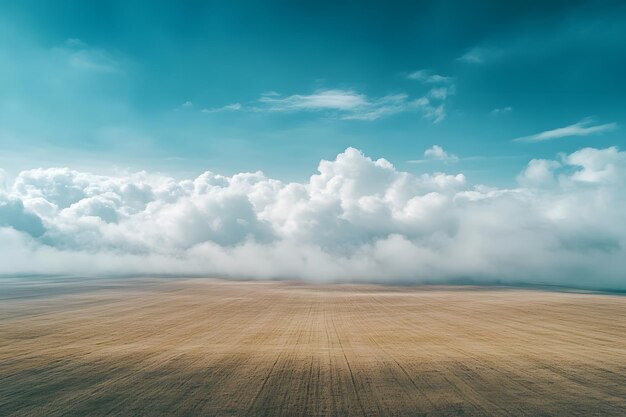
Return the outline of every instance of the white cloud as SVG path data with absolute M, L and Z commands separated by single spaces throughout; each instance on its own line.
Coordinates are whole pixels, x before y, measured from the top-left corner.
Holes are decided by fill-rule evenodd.
M 423 163 L 433 161 L 441 161 L 445 163 L 455 163 L 459 161 L 459 159 L 456 155 L 447 153 L 440 145 L 434 145 L 429 148 L 425 150 L 424 155 L 425 159 L 409 160 L 408 163 Z
M 208 171 L 197 178 L 179 181 L 165 176 L 142 172 L 130 175 L 102 176 L 60 168 L 23 171 L 0 194 L 0 273 L 128 274 L 137 273 L 199 274 L 259 278 L 288 278 L 324 281 L 439 282 L 467 277 L 482 282 L 524 282 L 626 289 L 626 223 L 623 212 L 626 202 L 626 154 L 613 147 L 605 149 L 586 148 L 554 160 L 533 160 L 518 177 L 519 185 L 511 190 L 469 184 L 463 174 L 425 174 L 417 176 L 397 170 L 387 159 L 370 159 L 351 147 L 331 161 L 320 161 L 317 174 L 304 183 L 286 183 L 266 177 L 260 172 L 223 176 Z M 435 145 L 424 153 L 426 157 L 444 160 L 454 157 Z
M 492 116 L 493 115 L 496 116 L 511 112 L 513 110 L 511 106 L 507 106 L 500 108 L 496 108 L 491 111 Z
M 482 47 L 476 47 L 469 50 L 464 54 L 456 59 L 465 63 L 476 64 L 480 64 L 484 63 L 490 57 L 497 54 L 496 52 Z
M 2 192 L 6 190 L 7 186 L 7 176 L 6 171 L 0 168 L 0 192 Z
M 525 142 L 538 142 L 556 139 L 558 138 L 576 136 L 586 136 L 611 131 L 617 129 L 617 123 L 611 123 L 591 125 L 595 121 L 591 118 L 586 118 L 576 123 L 560 128 L 553 129 L 532 135 L 514 139 L 514 141 Z
M 216 108 L 213 108 L 209 109 L 207 108 L 200 110 L 204 113 L 211 113 L 227 111 L 238 111 L 242 109 L 242 105 L 239 102 L 235 103 Z
M 559 162 L 551 160 L 533 159 L 528 164 L 526 168 L 518 177 L 518 182 L 523 185 L 528 186 L 536 186 L 540 185 L 553 184 L 556 180 L 554 173 L 561 165 Z
M 185 101 L 182 105 L 182 107 L 187 108 L 191 108 L 193 107 L 193 103 L 190 101 Z
M 415 71 L 407 75 L 407 79 L 416 80 L 425 83 L 434 84 L 451 83 L 453 80 L 453 78 L 448 76 L 444 76 L 437 74 L 433 74 L 431 71 L 422 69 L 422 70 Z
M 451 95 L 455 94 L 456 90 L 456 88 L 453 84 L 449 86 L 443 87 L 439 87 L 431 89 L 428 94 L 431 98 L 441 100 L 445 100 Z
M 434 145 L 425 151 L 424 154 L 425 158 L 434 159 L 447 162 L 456 162 L 460 159 L 456 155 L 448 154 L 443 148 L 438 145 Z
M 301 111 L 325 111 L 335 113 L 339 118 L 349 120 L 372 120 L 402 112 L 407 110 L 407 96 L 403 94 L 388 95 L 377 99 L 370 99 L 365 95 L 351 90 L 330 89 L 321 90 L 309 95 L 293 95 L 285 97 L 281 97 L 275 94 L 262 96 L 259 100 L 270 111 L 290 112 Z
M 420 81 L 425 84 L 430 84 L 434 85 L 425 96 L 419 98 L 414 100 L 410 103 L 410 107 L 417 109 L 421 112 L 423 117 L 436 124 L 444 120 L 446 116 L 446 110 L 445 101 L 456 92 L 456 88 L 453 77 L 443 76 L 438 74 L 434 74 L 428 70 L 422 69 L 411 73 L 407 75 L 408 79 Z
M 296 112 L 300 111 L 319 112 L 328 112 L 343 120 L 376 120 L 380 118 L 408 111 L 418 111 L 427 119 L 437 123 L 445 118 L 443 102 L 448 95 L 454 93 L 453 86 L 433 89 L 430 95 L 440 103 L 432 104 L 426 96 L 416 100 L 410 100 L 406 94 L 392 94 L 378 98 L 369 98 L 365 95 L 351 90 L 343 90 L 337 89 L 321 90 L 309 95 L 294 95 L 283 97 L 274 93 L 270 95 L 263 95 L 259 100 L 264 107 L 257 109 L 280 112 Z
M 435 103 L 426 97 L 421 97 L 421 98 L 414 100 L 411 105 L 422 112 L 423 117 L 429 120 L 435 124 L 439 123 L 444 120 L 446 116 L 445 105 L 444 103 Z
M 358 108 L 348 114 L 343 115 L 341 119 L 350 120 L 375 120 L 379 118 L 403 112 L 408 109 L 407 102 L 407 95 L 403 94 L 396 94 L 382 97 L 382 98 L 369 102 L 368 105 Z
M 366 96 L 350 90 L 330 89 L 328 90 L 321 90 L 309 95 L 302 95 L 298 94 L 280 98 L 274 95 L 268 96 L 262 96 L 259 101 L 267 105 L 271 110 L 278 111 L 311 110 L 326 110 L 349 111 L 354 111 L 371 106 Z

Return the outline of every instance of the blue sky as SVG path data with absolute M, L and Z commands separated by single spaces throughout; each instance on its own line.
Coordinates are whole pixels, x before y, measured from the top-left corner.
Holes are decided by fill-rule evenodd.
M 545 283 L 604 289 L 626 289 L 626 146 L 626 3 L 603 1 L 313 2 L 291 1 L 22 1 L 0 2 L 0 274 L 194 274 L 256 278 L 297 278 L 314 281 L 447 282 L 467 278 L 479 282 Z
M 585 147 L 623 146 L 626 105 L 626 8 L 623 2 L 540 1 L 508 2 L 336 2 L 238 1 L 210 2 L 62 1 L 1 2 L 0 11 L 0 164 L 10 175 L 27 168 L 62 166 L 102 173 L 117 169 L 160 171 L 178 178 L 208 170 L 227 174 L 260 170 L 275 178 L 301 181 L 313 173 L 319 159 L 329 159 L 353 145 L 368 155 L 386 158 L 401 170 L 416 173 L 438 171 L 461 172 L 474 181 L 506 187 L 532 158 L 550 158 Z M 425 154 L 435 144 L 442 150 Z

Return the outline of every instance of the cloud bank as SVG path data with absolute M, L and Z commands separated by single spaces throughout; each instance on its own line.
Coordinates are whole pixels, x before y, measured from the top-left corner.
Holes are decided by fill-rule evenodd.
M 532 160 L 517 178 L 518 187 L 503 189 L 469 184 L 465 176 L 439 173 L 415 175 L 398 170 L 386 159 L 373 160 L 351 147 L 331 161 L 321 160 L 317 173 L 304 183 L 286 183 L 264 176 L 261 172 L 241 173 L 228 178 L 208 171 L 194 179 L 178 181 L 166 176 L 142 172 L 129 175 L 103 176 L 61 168 L 25 170 L 0 190 L 0 274 L 51 273 L 97 275 L 108 274 L 199 274 L 261 279 L 286 278 L 314 281 L 366 281 L 398 283 L 441 282 L 460 280 L 542 283 L 597 288 L 626 289 L 626 153 L 612 147 L 604 149 L 586 148 L 554 160 Z

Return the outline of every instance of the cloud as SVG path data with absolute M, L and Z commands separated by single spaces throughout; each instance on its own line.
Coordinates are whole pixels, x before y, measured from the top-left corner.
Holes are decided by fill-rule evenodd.
M 615 130 L 617 127 L 617 123 L 596 124 L 592 125 L 594 121 L 593 118 L 585 118 L 577 123 L 567 126 L 546 131 L 532 135 L 514 139 L 514 141 L 523 142 L 538 142 L 556 139 L 564 137 L 579 136 L 585 136 L 602 133 Z
M 518 186 L 509 189 L 470 184 L 463 174 L 412 174 L 398 170 L 386 159 L 372 159 L 350 147 L 333 159 L 320 161 L 318 172 L 305 182 L 286 183 L 257 172 L 223 176 L 209 171 L 193 179 L 176 180 L 162 175 L 143 172 L 128 175 L 104 176 L 62 168 L 37 169 L 20 172 L 0 195 L 0 273 L 126 274 L 195 274 L 257 278 L 288 278 L 314 281 L 437 282 L 468 278 L 479 282 L 542 283 L 594 288 L 626 289 L 626 228 L 622 211 L 626 203 L 626 154 L 614 147 L 603 149 L 586 148 L 554 160 L 533 160 L 518 176 Z M 435 145 L 424 154 L 428 157 L 444 160 L 453 157 Z
M 452 95 L 456 93 L 456 88 L 453 77 L 445 76 L 434 74 L 428 70 L 422 69 L 411 73 L 407 75 L 408 79 L 420 81 L 421 83 L 435 85 L 428 91 L 426 95 L 414 100 L 410 103 L 410 107 L 416 109 L 422 113 L 423 117 L 429 120 L 433 123 L 439 123 L 445 119 L 446 115 L 446 110 L 445 101 Z
M 429 97 L 440 100 L 446 100 L 449 96 L 454 94 L 456 93 L 456 89 L 455 85 L 448 85 L 450 86 L 432 88 L 428 93 Z
M 500 108 L 496 108 L 491 111 L 492 116 L 493 115 L 496 116 L 511 112 L 513 110 L 511 106 L 507 106 Z
M 448 162 L 456 162 L 460 159 L 456 155 L 450 154 L 443 150 L 443 148 L 438 145 L 434 145 L 423 153 L 426 158 L 433 159 Z
M 278 96 L 274 94 L 262 96 L 259 100 L 270 111 L 288 112 L 305 111 L 324 111 L 336 113 L 341 119 L 350 120 L 374 120 L 405 111 L 407 107 L 407 96 L 403 94 L 388 95 L 377 99 L 370 99 L 364 95 L 351 90 L 329 89 L 318 91 L 309 95 L 302 95 L 298 94 L 285 97 Z
M 216 108 L 207 108 L 200 110 L 204 113 L 213 113 L 227 111 L 237 111 L 241 110 L 243 106 L 239 103 L 235 103 Z
M 182 105 L 183 108 L 191 108 L 193 107 L 193 103 L 190 101 L 185 101 Z
M 437 145 L 433 145 L 424 152 L 425 159 L 412 160 L 406 161 L 409 163 L 423 163 L 433 161 L 441 161 L 445 163 L 454 163 L 459 161 L 459 159 L 456 155 L 447 153 L 441 146 Z
M 351 89 L 320 89 L 310 94 L 296 94 L 284 96 L 274 91 L 265 92 L 258 100 L 260 105 L 249 110 L 291 113 L 300 112 L 313 112 L 322 113 L 343 120 L 359 120 L 370 121 L 405 112 L 414 112 L 421 113 L 422 117 L 434 123 L 438 123 L 444 120 L 446 116 L 446 100 L 457 91 L 452 78 L 434 74 L 427 70 L 419 70 L 406 76 L 410 78 L 432 86 L 423 97 L 413 98 L 404 93 L 390 94 L 376 98 L 371 97 Z M 238 110 L 243 107 L 237 103 L 233 105 L 215 109 L 203 109 L 208 113 L 226 110 Z
M 407 75 L 407 79 L 416 80 L 424 83 L 433 84 L 441 84 L 450 83 L 453 81 L 453 77 L 444 76 L 437 74 L 433 74 L 431 71 L 422 69 L 422 70 L 415 71 Z
M 70 38 L 61 46 L 53 48 L 52 52 L 64 58 L 69 66 L 75 70 L 92 72 L 109 73 L 117 73 L 121 71 L 121 64 L 119 60 L 110 53 L 104 49 L 91 47 L 86 43 L 79 39 L 74 38 Z
M 439 123 L 444 120 L 446 116 L 445 105 L 444 103 L 435 103 L 426 97 L 422 97 L 411 102 L 411 106 L 421 111 L 424 118 L 429 120 L 435 124 Z
M 323 110 L 354 111 L 371 105 L 366 96 L 350 90 L 330 89 L 328 90 L 321 90 L 309 95 L 303 95 L 297 94 L 282 98 L 276 95 L 262 96 L 259 101 L 267 105 L 271 110 L 278 111 L 311 110 Z
M 405 94 L 392 94 L 377 98 L 369 98 L 364 94 L 358 93 L 352 90 L 333 89 L 321 90 L 309 95 L 294 95 L 283 97 L 274 93 L 263 95 L 259 100 L 263 106 L 257 111 L 296 112 L 302 111 L 309 112 L 327 112 L 343 120 L 361 120 L 370 121 L 400 113 L 411 111 L 416 111 L 422 113 L 423 117 L 435 123 L 442 121 L 445 117 L 443 102 L 448 95 L 454 93 L 454 86 L 433 88 L 429 94 L 437 103 L 433 103 L 426 97 L 412 100 Z
M 20 231 L 34 237 L 39 237 L 46 231 L 41 220 L 38 216 L 26 211 L 25 211 L 23 203 L 20 199 L 9 197 L 5 195 L 0 195 L 0 228 L 8 226 L 18 231 Z
M 342 115 L 342 119 L 349 120 L 375 120 L 387 116 L 407 111 L 408 107 L 406 94 L 397 94 L 393 95 L 388 95 L 370 102 L 365 106 L 358 108 L 356 108 L 349 114 Z
M 496 51 L 492 50 L 482 47 L 474 47 L 461 56 L 456 59 L 460 61 L 471 64 L 482 64 L 486 62 L 490 58 L 497 55 Z
M 5 170 L 0 168 L 0 192 L 2 192 L 6 191 L 7 185 L 7 175 Z

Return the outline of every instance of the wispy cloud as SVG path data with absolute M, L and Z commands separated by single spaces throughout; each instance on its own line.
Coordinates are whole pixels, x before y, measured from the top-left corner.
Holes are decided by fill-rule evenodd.
M 446 115 L 446 109 L 445 102 L 449 96 L 455 94 L 456 90 L 453 77 L 436 74 L 429 70 L 425 69 L 421 69 L 413 72 L 405 76 L 409 79 L 418 81 L 424 84 L 428 84 L 432 87 L 424 96 L 414 100 L 410 104 L 411 107 L 422 113 L 423 117 L 429 120 L 433 123 L 438 123 L 445 119 Z
M 423 97 L 412 99 L 405 93 L 391 94 L 377 98 L 372 98 L 353 90 L 333 89 L 319 90 L 311 94 L 297 94 L 289 96 L 282 96 L 274 92 L 262 95 L 259 101 L 262 105 L 254 110 L 258 111 L 291 112 L 327 112 L 342 120 L 363 120 L 370 121 L 405 112 L 414 112 L 421 113 L 424 118 L 429 120 L 433 123 L 439 123 L 446 117 L 445 104 L 447 97 L 455 92 L 454 84 L 434 87 Z
M 454 163 L 459 162 L 460 158 L 453 154 L 446 152 L 440 145 L 434 145 L 424 151 L 424 159 L 412 160 L 406 161 L 409 163 L 424 163 L 434 161 L 438 161 L 446 163 Z
M 487 62 L 488 58 L 494 55 L 495 51 L 482 47 L 474 47 L 461 56 L 456 59 L 462 62 L 473 64 L 481 64 Z
M 433 84 L 442 83 L 449 83 L 453 81 L 453 78 L 448 76 L 444 76 L 437 74 L 433 74 L 430 70 L 421 69 L 423 70 L 418 70 L 411 73 L 407 75 L 407 79 L 416 80 L 425 83 Z
M 91 47 L 80 39 L 72 38 L 66 40 L 62 46 L 53 48 L 53 52 L 66 56 L 68 65 L 77 70 L 99 72 L 112 73 L 121 72 L 121 67 L 120 62 L 111 54 L 105 50 L 98 48 Z
M 435 124 L 440 122 L 444 120 L 446 116 L 445 103 L 434 104 L 429 98 L 425 97 L 420 98 L 415 100 L 411 104 L 412 106 L 422 112 L 423 117 L 429 120 Z
M 448 96 L 455 94 L 456 90 L 455 84 L 451 84 L 453 85 L 432 88 L 429 92 L 428 96 L 435 99 L 444 100 L 448 98 Z
M 243 106 L 239 103 L 235 103 L 216 108 L 205 108 L 200 111 L 203 113 L 213 113 L 227 111 L 237 111 L 241 110 Z
M 331 89 L 317 91 L 312 94 L 304 95 L 299 94 L 283 97 L 274 93 L 270 95 L 264 95 L 258 100 L 264 105 L 266 110 L 281 112 L 314 111 L 328 111 L 337 114 L 339 118 L 347 120 L 372 120 L 406 111 L 408 107 L 408 96 L 404 94 L 394 94 L 375 99 L 370 99 L 365 95 L 351 90 Z
M 513 110 L 511 106 L 507 106 L 500 108 L 496 108 L 491 111 L 491 114 L 495 116 L 511 112 Z
M 619 126 L 615 122 L 603 124 L 593 124 L 594 119 L 588 117 L 574 124 L 563 127 L 541 132 L 537 134 L 517 138 L 512 141 L 519 142 L 538 142 L 573 136 L 585 136 L 602 133 L 614 130 Z
M 285 97 L 281 97 L 274 94 L 262 96 L 259 101 L 267 105 L 270 110 L 277 111 L 312 110 L 324 110 L 353 111 L 370 105 L 365 95 L 350 90 L 332 89 L 327 90 L 320 90 L 312 94 L 306 95 L 297 94 Z
M 375 120 L 384 116 L 388 116 L 406 111 L 408 108 L 407 102 L 408 96 L 405 94 L 396 94 L 394 95 L 388 95 L 372 101 L 369 101 L 367 105 L 361 107 L 355 108 L 353 112 L 342 116 L 341 118 L 347 120 Z

